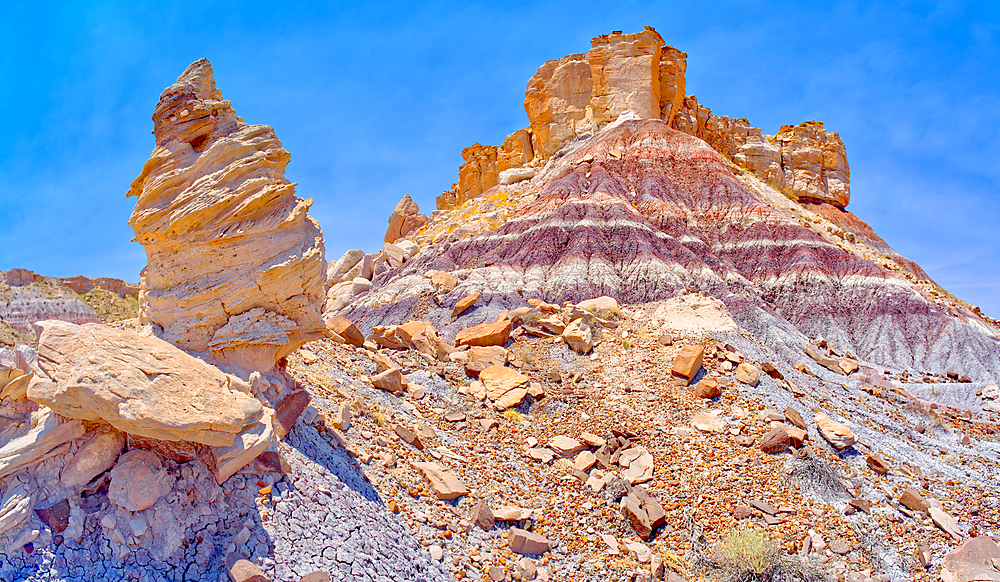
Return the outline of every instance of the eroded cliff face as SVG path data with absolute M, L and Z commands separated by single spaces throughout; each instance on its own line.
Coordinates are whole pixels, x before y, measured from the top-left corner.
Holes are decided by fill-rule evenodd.
M 173 85 L 164 90 L 153 115 L 156 146 L 127 195 L 138 198 L 130 222 L 149 259 L 140 284 L 141 322 L 159 325 L 164 339 L 190 352 L 203 353 L 250 370 L 267 371 L 281 358 L 322 333 L 321 309 L 324 297 L 325 264 L 323 239 L 319 224 L 307 214 L 312 201 L 295 197 L 295 186 L 282 175 L 290 157 L 270 126 L 245 124 L 217 89 L 210 63 L 203 59 L 192 64 Z
M 710 109 L 699 104 L 694 96 L 686 96 L 686 53 L 664 44 L 661 35 L 648 26 L 641 32 L 624 34 L 618 31 L 593 38 L 590 51 L 546 62 L 528 82 L 524 105 L 530 125 L 510 135 L 501 147 L 476 144 L 462 152 L 464 161 L 459 170 L 459 182 L 437 199 L 441 211 L 454 208 L 500 184 L 504 185 L 535 175 L 530 169 L 540 167 L 569 142 L 595 134 L 600 128 L 624 116 L 641 119 L 661 119 L 674 128 L 705 141 L 726 158 L 754 173 L 761 179 L 791 195 L 844 208 L 850 201 L 849 176 L 845 149 L 838 134 L 824 131 L 822 123 L 810 121 L 794 126 L 783 126 L 775 136 L 766 136 L 746 120 L 713 115 Z M 529 169 L 518 174 L 511 171 L 519 168 Z M 506 180 L 500 175 L 506 171 L 510 177 Z

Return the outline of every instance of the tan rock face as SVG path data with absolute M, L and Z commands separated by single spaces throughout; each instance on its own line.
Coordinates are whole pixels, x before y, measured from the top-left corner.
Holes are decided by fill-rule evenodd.
M 48 407 L 64 417 L 90 421 L 103 421 L 124 432 L 167 441 L 183 440 L 217 446 L 229 446 L 244 427 L 258 420 L 264 411 L 260 402 L 248 394 L 249 387 L 241 381 L 155 337 L 145 337 L 97 324 L 75 325 L 58 321 L 48 321 L 37 324 L 41 329 L 38 342 L 39 366 L 44 373 L 36 376 L 28 386 L 27 395 L 29 399 Z
M 591 105 L 593 118 L 602 121 L 612 121 L 626 111 L 631 111 L 646 119 L 660 118 L 660 56 L 663 39 L 653 28 L 647 26 L 642 32 L 627 34 L 613 33 L 592 38 L 592 48 L 588 54 L 592 81 Z
M 850 195 L 849 184 L 850 180 L 845 148 L 838 134 L 826 131 L 821 122 L 809 121 L 793 126 L 782 126 L 775 136 L 764 136 L 759 128 L 750 126 L 748 120 L 713 115 L 710 109 L 699 104 L 695 96 L 688 96 L 683 101 L 673 121 L 674 128 L 704 140 L 717 151 L 750 171 L 762 180 L 780 188 L 786 188 L 797 197 L 826 202 L 843 209 L 849 203 Z
M 524 104 L 530 127 L 513 132 L 500 147 L 476 144 L 464 150 L 457 185 L 437 198 L 438 209 L 452 209 L 499 184 L 532 177 L 533 172 L 509 173 L 532 162 L 547 160 L 568 141 L 580 135 L 593 133 L 601 125 L 614 120 L 627 110 L 643 118 L 672 120 L 683 100 L 685 87 L 686 54 L 671 47 L 663 47 L 663 39 L 653 28 L 647 27 L 639 33 L 614 33 L 593 38 L 589 53 L 574 54 L 544 63 L 528 81 Z M 506 181 L 500 174 L 510 174 Z
M 307 341 L 321 337 L 324 325 L 321 317 L 326 269 L 322 234 L 318 223 L 307 214 L 312 200 L 299 200 L 283 172 L 290 158 L 269 126 L 244 124 L 216 87 L 211 65 L 204 58 L 192 64 L 173 85 L 164 90 L 153 116 L 156 146 L 128 193 L 138 199 L 129 222 L 147 253 L 148 263 L 141 282 L 140 321 L 160 326 L 162 338 L 190 352 L 209 353 L 217 360 L 263 371 Z

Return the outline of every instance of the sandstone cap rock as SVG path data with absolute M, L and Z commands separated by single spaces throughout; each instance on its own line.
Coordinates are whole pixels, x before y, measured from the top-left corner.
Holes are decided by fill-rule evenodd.
M 53 410 L 66 417 L 90 421 L 104 421 L 123 432 L 169 441 L 182 440 L 217 446 L 229 446 L 243 429 L 261 418 L 263 408 L 260 402 L 248 394 L 249 387 L 241 381 L 157 338 L 140 336 L 134 333 L 97 324 L 76 325 L 59 321 L 39 322 L 39 367 L 46 375 L 34 377 L 28 388 L 28 398 Z

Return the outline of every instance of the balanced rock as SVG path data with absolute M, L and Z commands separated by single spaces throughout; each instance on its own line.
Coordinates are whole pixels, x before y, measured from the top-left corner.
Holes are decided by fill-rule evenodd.
M 295 186 L 282 175 L 290 157 L 269 126 L 244 124 L 216 87 L 211 64 L 203 58 L 190 65 L 174 84 L 163 91 L 153 117 L 156 146 L 127 195 L 138 198 L 129 222 L 149 258 L 141 282 L 140 322 L 156 325 L 161 338 L 188 351 L 209 355 L 217 361 L 264 372 L 307 341 L 324 336 L 321 309 L 325 298 L 326 261 L 322 234 L 318 223 L 307 214 L 312 201 L 295 198 Z
M 427 222 L 427 217 L 419 212 L 419 208 L 407 192 L 397 204 L 394 209 L 389 218 L 389 225 L 384 238 L 385 243 L 394 243 L 401 238 L 406 236 Z
M 28 398 L 51 409 L 65 417 L 89 421 L 104 421 L 121 431 L 167 441 L 183 440 L 215 446 L 229 446 L 243 429 L 261 418 L 263 408 L 260 402 L 248 394 L 250 387 L 243 382 L 155 337 L 148 337 L 98 324 L 77 325 L 52 320 L 39 323 L 39 367 L 45 373 L 34 377 L 27 390 Z

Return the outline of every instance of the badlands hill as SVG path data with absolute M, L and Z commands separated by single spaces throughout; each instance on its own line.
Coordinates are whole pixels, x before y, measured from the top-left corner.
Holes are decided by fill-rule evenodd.
M 246 124 L 218 89 L 208 60 L 196 61 L 162 93 L 153 113 L 155 147 L 127 194 L 137 200 L 130 222 L 148 257 L 131 319 L 87 307 L 90 290 L 16 271 L 7 272 L 2 316 L 18 333 L 0 358 L 0 579 L 11 580 L 387 581 L 392 580 L 1000 580 L 999 504 L 1000 328 L 995 321 L 943 290 L 848 210 L 851 194 L 846 150 L 838 135 L 811 120 L 765 135 L 746 120 L 716 116 L 686 91 L 686 56 L 650 29 L 595 37 L 589 51 L 544 63 L 528 82 L 524 106 L 530 123 L 498 145 L 465 148 L 457 181 L 425 215 L 407 194 L 391 212 L 382 250 L 351 250 L 327 265 L 322 231 L 283 173 L 290 156 L 269 126 Z M 130 288 L 107 282 L 94 284 L 125 298 Z

